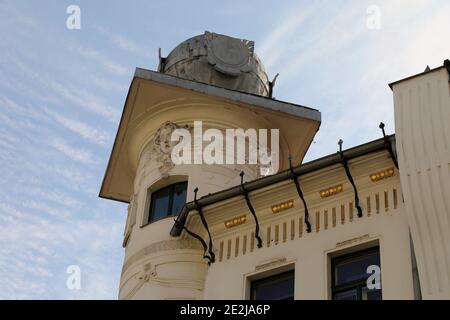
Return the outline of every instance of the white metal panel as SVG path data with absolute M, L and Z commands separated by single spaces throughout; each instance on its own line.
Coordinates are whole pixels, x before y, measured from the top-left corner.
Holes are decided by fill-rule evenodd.
M 423 299 L 450 299 L 450 148 L 450 93 L 449 74 L 445 68 L 441 68 L 398 83 L 393 86 L 394 97 L 397 151 L 400 169 L 400 177 L 408 220 L 416 253 Z

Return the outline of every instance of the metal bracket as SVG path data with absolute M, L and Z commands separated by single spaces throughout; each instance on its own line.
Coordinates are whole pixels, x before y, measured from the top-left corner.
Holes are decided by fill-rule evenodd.
M 341 160 L 342 164 L 345 168 L 346 174 L 354 190 L 355 202 L 355 207 L 357 208 L 358 214 L 357 214 L 360 219 L 362 216 L 362 209 L 360 205 L 360 202 L 357 189 L 352 176 L 349 168 L 347 159 L 344 157 L 342 149 L 343 140 L 341 138 L 338 143 L 339 145 L 339 153 Z
M 309 213 L 305 199 L 298 180 L 298 176 L 295 172 L 292 165 L 292 158 L 290 154 L 288 158 L 289 159 L 290 175 L 291 180 L 294 182 L 298 194 L 303 203 L 305 212 L 304 221 L 306 226 L 306 230 L 309 234 L 311 231 L 311 225 L 309 221 Z
M 191 236 L 200 241 L 204 250 L 203 258 L 208 260 L 208 265 L 215 261 L 213 261 L 212 257 L 206 254 L 208 252 L 208 248 L 206 243 L 202 237 L 186 228 L 186 226 L 180 223 L 182 222 L 178 220 L 178 216 L 175 220 L 174 218 L 175 224 L 176 224 L 180 225 L 180 229 L 184 230 Z
M 208 265 L 212 265 L 210 264 L 214 262 L 214 256 L 211 256 L 206 254 L 208 250 L 206 242 L 200 236 L 189 230 L 184 226 L 181 228 L 184 230 L 190 235 L 200 241 L 203 247 L 204 251 L 203 258 L 208 260 Z
M 256 224 L 255 233 L 255 237 L 257 240 L 257 247 L 260 248 L 262 247 L 262 240 L 259 234 L 260 229 L 258 220 L 254 209 L 249 198 L 248 193 L 248 192 L 245 187 L 243 181 L 244 171 L 241 171 L 240 175 L 241 179 L 241 190 L 245 198 L 248 207 L 251 213 L 254 218 Z
M 213 251 L 213 245 L 212 238 L 210 233 L 209 228 L 203 213 L 202 206 L 198 203 L 197 196 L 198 188 L 194 188 L 194 198 L 195 210 L 197 210 L 199 214 L 202 223 L 206 230 L 208 234 L 209 239 L 208 252 L 210 257 L 209 261 L 210 260 L 208 264 L 214 263 L 215 261 L 215 255 Z
M 444 67 L 446 68 L 449 75 L 449 84 L 450 82 L 450 60 L 448 59 L 444 61 Z
M 275 85 L 277 79 L 279 75 L 279 73 L 277 73 L 271 82 L 270 80 L 269 83 L 269 98 L 273 98 L 273 89 Z
M 167 59 L 167 57 L 162 57 L 161 52 L 161 48 L 159 48 L 158 51 L 158 60 L 159 62 L 157 71 L 161 73 L 163 73 Z
M 382 121 L 379 126 L 379 127 L 382 131 L 383 136 L 386 149 L 387 149 L 394 164 L 397 169 L 399 168 L 398 166 L 398 162 L 393 150 L 392 145 L 385 133 L 385 125 Z

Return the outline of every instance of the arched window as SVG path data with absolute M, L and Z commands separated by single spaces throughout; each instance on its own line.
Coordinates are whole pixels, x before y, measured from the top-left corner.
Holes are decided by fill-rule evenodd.
M 149 216 L 148 223 L 150 223 L 170 216 L 174 216 L 178 214 L 186 202 L 187 188 L 187 182 L 182 182 L 178 183 L 175 183 L 158 190 L 151 193 L 151 198 Z

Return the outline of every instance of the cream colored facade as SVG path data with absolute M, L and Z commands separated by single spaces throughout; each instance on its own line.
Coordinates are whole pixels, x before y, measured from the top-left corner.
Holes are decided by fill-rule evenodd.
M 100 196 L 130 203 L 124 234 L 125 255 L 119 290 L 119 299 L 249 299 L 251 281 L 287 270 L 295 270 L 295 299 L 331 299 L 331 257 L 378 245 L 380 252 L 383 299 L 450 299 L 450 172 L 450 128 L 450 95 L 448 70 L 442 67 L 392 85 L 394 94 L 397 135 L 344 151 L 362 209 L 362 216 L 358 218 L 353 187 L 337 154 L 295 167 L 308 209 L 311 232 L 306 231 L 304 205 L 289 174 L 288 155 L 292 155 L 295 165 L 301 162 L 320 124 L 320 113 L 316 110 L 242 92 L 221 88 L 159 72 L 137 69 L 128 95 L 114 147 L 102 187 Z M 232 128 L 280 129 L 280 172 L 274 176 L 260 177 L 258 165 L 173 165 L 170 160 L 170 132 L 175 128 L 191 126 L 195 120 L 202 120 L 205 127 L 223 129 Z M 201 242 L 184 231 L 174 233 L 174 216 L 147 224 L 151 192 L 178 181 L 188 181 L 186 213 L 183 225 L 208 243 L 208 232 L 202 223 L 197 210 L 191 210 L 195 187 L 199 189 L 197 199 L 208 204 L 202 207 L 211 237 L 216 261 L 208 265 Z M 239 194 L 241 170 L 245 172 L 249 198 L 258 218 L 262 247 L 258 248 L 255 236 L 256 224 L 243 195 Z M 397 147 L 400 172 L 388 150 L 388 146 Z M 241 223 L 229 228 L 226 223 L 240 218 Z
M 400 168 L 400 176 L 405 202 L 405 212 L 407 216 L 416 253 L 423 296 L 427 298 L 438 299 L 450 299 L 450 125 L 450 92 L 449 87 L 450 63 L 447 59 L 444 66 L 398 83 L 393 85 L 395 111 L 397 148 Z

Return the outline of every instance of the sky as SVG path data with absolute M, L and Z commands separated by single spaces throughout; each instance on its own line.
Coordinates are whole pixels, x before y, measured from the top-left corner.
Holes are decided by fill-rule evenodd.
M 424 71 L 427 65 L 437 67 L 450 57 L 450 2 L 426 0 L 344 1 L 159 1 L 44 1 L 0 0 L 0 299 L 117 299 L 123 255 L 122 241 L 127 205 L 97 197 L 109 157 L 127 92 L 136 67 L 157 70 L 159 47 L 164 57 L 184 39 L 209 31 L 255 41 L 255 49 L 265 66 L 270 79 L 279 73 L 274 92 L 274 98 L 312 107 L 322 112 L 322 124 L 304 161 L 337 152 L 337 140 L 342 139 L 347 148 L 382 137 L 378 125 L 383 120 L 388 133 L 395 132 L 392 94 L 387 83 Z M 78 4 L 80 11 L 80 29 L 67 29 L 67 7 Z M 67 285 L 69 266 L 79 266 L 81 286 L 77 289 Z

